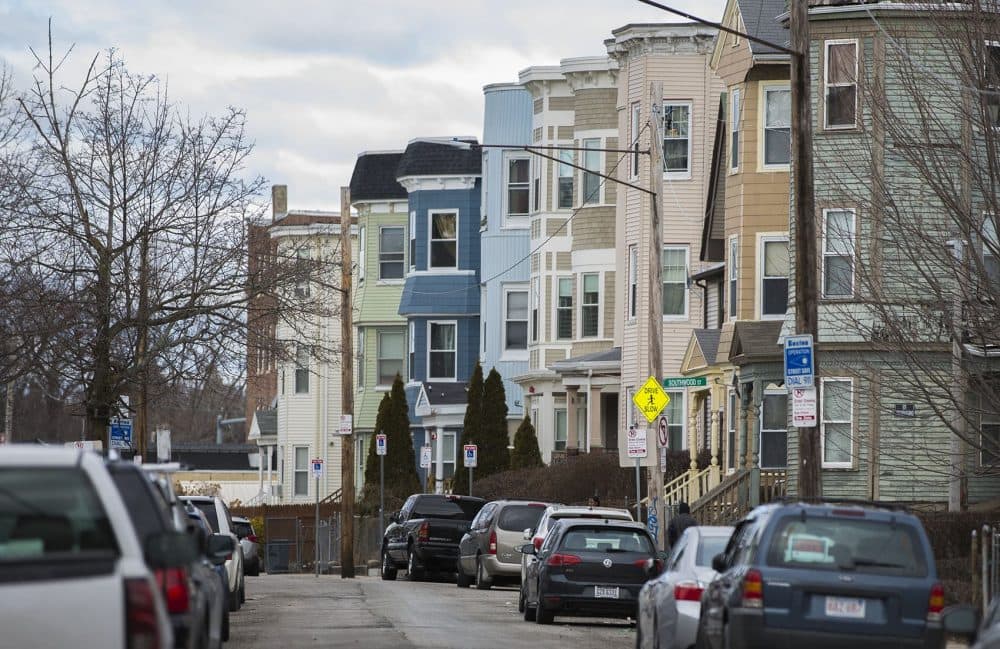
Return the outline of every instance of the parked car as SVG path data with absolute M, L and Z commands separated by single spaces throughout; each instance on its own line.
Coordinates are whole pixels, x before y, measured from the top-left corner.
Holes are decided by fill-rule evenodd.
M 689 649 L 695 645 L 703 590 L 714 578 L 717 573 L 711 568 L 712 559 L 723 551 L 733 531 L 733 527 L 709 527 L 697 526 L 686 529 L 671 550 L 664 572 L 658 577 L 647 582 L 640 592 L 636 649 Z
M 237 535 L 243 554 L 245 574 L 249 576 L 258 576 L 260 573 L 260 560 L 258 539 L 251 523 L 247 518 L 234 516 L 233 521 Z
M 551 504 L 545 510 L 536 527 L 525 529 L 523 537 L 525 541 L 531 541 L 537 551 L 541 548 L 550 527 L 558 520 L 585 518 L 602 520 L 606 519 L 611 520 L 632 521 L 633 517 L 627 510 L 614 508 L 582 506 L 565 506 L 557 504 Z M 527 553 L 521 553 L 521 590 L 519 596 L 518 611 L 524 613 L 525 591 L 525 584 L 528 571 L 533 563 L 537 560 L 535 554 Z
M 183 496 L 180 501 L 192 504 L 204 513 L 212 526 L 213 532 L 226 535 L 233 539 L 234 547 L 239 543 L 229 509 L 219 497 L 197 496 Z M 232 612 L 238 611 L 245 600 L 245 589 L 243 555 L 241 551 L 232 553 L 225 563 L 228 581 L 229 609 Z
M 524 619 L 542 624 L 550 624 L 556 615 L 573 616 L 635 618 L 640 589 L 650 576 L 659 572 L 663 557 L 656 551 L 654 540 L 644 525 L 636 522 L 605 520 L 565 519 L 559 521 L 550 529 L 540 551 L 531 542 L 521 546 L 522 553 L 537 553 L 538 561 L 532 564 L 527 577 Z
M 452 573 L 456 568 L 460 540 L 486 502 L 481 498 L 455 495 L 415 494 L 408 498 L 400 511 L 390 516 L 390 523 L 384 533 L 381 551 L 381 579 L 395 580 L 399 568 L 406 567 L 410 580 L 420 580 L 429 569 Z
M 1000 598 L 994 597 L 980 621 L 978 607 L 966 604 L 958 604 L 947 607 L 942 614 L 942 624 L 946 633 L 965 640 L 967 646 L 973 649 L 1000 649 Z
M 742 649 L 799 646 L 821 649 L 829 648 L 942 647 L 943 637 L 941 618 L 945 595 L 938 578 L 930 543 L 920 520 L 899 507 L 878 503 L 818 502 L 764 505 L 755 509 L 739 522 L 723 553 L 713 558 L 713 567 L 719 573 L 703 594 L 697 646 L 714 649 Z
M 192 525 L 191 529 L 197 538 L 204 537 L 206 550 L 204 554 L 206 562 L 211 570 L 211 579 L 207 579 L 203 585 L 210 593 L 211 598 L 214 603 L 213 610 L 213 627 L 215 623 L 215 615 L 218 615 L 219 640 L 218 644 L 214 644 L 214 635 L 212 647 L 219 647 L 223 641 L 228 641 L 230 633 L 228 579 L 225 568 L 225 556 L 208 556 L 208 539 L 214 534 L 207 518 L 203 512 L 195 507 L 189 505 L 186 511 Z
M 171 647 L 174 635 L 164 599 L 153 570 L 169 570 L 186 564 L 197 552 L 191 537 L 168 529 L 140 541 L 119 491 L 115 486 L 100 455 L 70 449 L 33 446 L 0 446 L 0 602 L 0 628 L 4 647 L 96 647 L 122 649 L 130 647 Z
M 471 523 L 470 530 L 462 537 L 459 547 L 459 558 L 457 568 L 457 587 L 468 587 L 473 581 L 478 589 L 489 589 L 497 578 L 521 581 L 521 554 L 516 551 L 517 546 L 523 544 L 524 530 L 535 529 L 548 503 L 507 500 L 499 500 L 486 504 Z

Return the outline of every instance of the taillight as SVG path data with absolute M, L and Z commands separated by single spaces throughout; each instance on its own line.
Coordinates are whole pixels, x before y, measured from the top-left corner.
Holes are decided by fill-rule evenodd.
M 555 553 L 550 556 L 546 562 L 546 564 L 550 566 L 561 567 L 575 566 L 581 563 L 581 558 L 575 555 Z
M 633 560 L 633 565 L 644 570 L 646 569 L 650 561 L 652 561 L 652 566 L 655 570 L 657 574 L 661 573 L 663 570 L 663 564 L 662 560 L 658 559 L 639 559 L 634 561 Z
M 417 543 L 425 543 L 429 541 L 429 522 L 423 522 L 418 530 L 417 539 Z
M 168 612 L 172 614 L 179 613 L 184 613 L 188 611 L 190 603 L 187 574 L 185 568 L 170 568 L 156 571 L 157 580 L 166 602 Z
M 944 607 L 945 594 L 943 586 L 939 583 L 935 583 L 931 588 L 928 605 L 927 622 L 939 622 L 941 619 L 941 614 Z
M 679 582 L 674 586 L 674 596 L 676 601 L 685 601 L 700 602 L 703 591 L 701 584 L 695 581 L 688 580 Z
M 249 542 L 253 543 L 257 543 L 258 541 L 257 537 L 255 534 L 251 534 L 246 537 Z
M 490 535 L 489 542 L 489 554 L 496 555 L 497 553 L 497 536 L 495 531 L 492 531 Z
M 126 640 L 128 649 L 160 649 L 154 593 L 146 579 L 125 579 L 126 608 Z
M 543 538 L 539 536 L 535 536 L 532 540 L 536 552 L 540 549 L 543 543 Z
M 748 570 L 743 580 L 743 585 L 742 606 L 745 608 L 763 608 L 763 582 L 761 573 L 756 570 L 752 569 Z

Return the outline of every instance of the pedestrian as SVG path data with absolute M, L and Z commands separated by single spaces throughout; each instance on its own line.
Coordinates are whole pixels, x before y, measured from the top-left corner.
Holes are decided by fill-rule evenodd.
M 687 527 L 697 526 L 697 521 L 690 513 L 689 505 L 685 502 L 678 503 L 678 514 L 671 518 L 667 531 L 668 543 L 672 548 Z
M 600 507 L 600 501 L 599 497 L 596 493 L 588 499 L 588 506 L 593 507 Z

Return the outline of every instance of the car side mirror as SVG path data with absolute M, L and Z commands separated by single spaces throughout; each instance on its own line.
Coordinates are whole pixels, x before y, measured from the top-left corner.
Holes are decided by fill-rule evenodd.
M 712 560 L 712 566 L 713 570 L 720 573 L 725 571 L 727 567 L 724 554 L 721 553 L 714 556 Z
M 400 513 L 397 509 L 397 511 L 392 512 L 389 517 L 390 524 L 391 523 L 399 523 L 400 521 Z
M 201 526 L 192 524 L 188 528 L 188 533 L 195 539 L 196 545 L 200 553 L 206 555 L 208 551 L 207 549 L 208 535 Z
M 196 539 L 184 532 L 176 531 L 159 534 L 149 536 L 144 545 L 144 555 L 146 563 L 154 569 L 181 567 L 197 560 L 199 555 Z
M 970 642 L 974 640 L 979 626 L 979 614 L 975 607 L 968 605 L 960 604 L 946 607 L 942 613 L 942 625 L 947 633 L 966 637 Z
M 535 555 L 536 551 L 533 543 L 527 543 L 516 547 L 515 550 L 520 553 L 527 555 Z
M 207 556 L 212 564 L 217 565 L 223 564 L 235 550 L 235 543 L 230 535 L 212 534 L 208 540 Z

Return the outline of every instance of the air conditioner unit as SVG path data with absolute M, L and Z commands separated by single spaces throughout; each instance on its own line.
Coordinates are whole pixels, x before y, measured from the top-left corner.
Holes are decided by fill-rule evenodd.
M 278 484 L 271 484 L 270 487 L 270 495 L 275 498 L 282 498 L 282 485 Z

